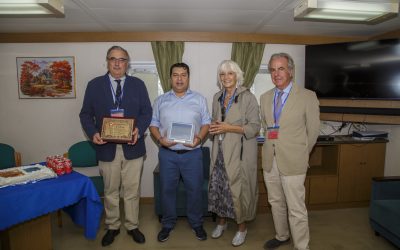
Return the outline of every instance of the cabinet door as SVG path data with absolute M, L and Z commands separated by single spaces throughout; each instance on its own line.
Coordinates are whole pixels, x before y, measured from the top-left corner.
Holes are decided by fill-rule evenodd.
M 309 193 L 308 204 L 312 205 L 317 204 L 336 203 L 337 199 L 337 190 L 338 180 L 337 176 L 318 176 L 316 177 L 309 177 Z
M 356 187 L 356 191 L 357 199 L 362 201 L 366 201 L 370 200 L 372 180 L 373 177 L 382 177 L 384 173 L 385 157 L 386 144 L 382 143 L 375 143 L 373 144 L 369 144 L 365 149 L 364 159 L 360 163 L 360 178 L 358 178 L 358 182 Z
M 344 144 L 340 146 L 339 182 L 338 195 L 338 202 L 367 201 L 370 199 L 371 180 L 373 176 L 382 176 L 384 167 L 385 153 L 386 143 L 370 143 L 368 144 Z

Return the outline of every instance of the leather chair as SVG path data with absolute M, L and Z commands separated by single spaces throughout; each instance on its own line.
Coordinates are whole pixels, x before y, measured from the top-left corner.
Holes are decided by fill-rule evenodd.
M 6 144 L 0 143 L 0 169 L 3 169 L 13 167 L 21 166 L 21 155 L 18 151 L 17 153 L 12 146 Z
M 103 177 L 99 173 L 98 162 L 96 156 L 96 154 L 93 143 L 90 141 L 82 141 L 72 145 L 69 149 L 68 152 L 64 154 L 64 157 L 69 158 L 72 163 L 73 170 L 89 177 L 92 181 L 100 197 L 104 197 L 104 188 Z
M 385 238 L 400 249 L 400 176 L 391 176 L 389 177 L 379 177 L 373 178 L 372 183 L 371 197 L 369 209 L 369 216 L 370 224 L 376 235 L 380 235 Z
M 209 180 L 210 158 L 210 151 L 208 147 L 202 147 L 203 159 L 203 170 L 204 180 L 202 189 L 203 197 L 203 216 L 212 216 L 214 222 L 216 219 L 216 215 L 209 212 L 208 209 L 208 188 Z M 159 166 L 158 164 L 153 173 L 154 197 L 155 207 L 155 211 L 159 218 L 160 221 L 162 216 L 161 192 L 160 183 Z M 178 185 L 177 196 L 177 205 L 176 203 L 177 216 L 186 216 L 186 194 L 182 178 L 181 178 Z

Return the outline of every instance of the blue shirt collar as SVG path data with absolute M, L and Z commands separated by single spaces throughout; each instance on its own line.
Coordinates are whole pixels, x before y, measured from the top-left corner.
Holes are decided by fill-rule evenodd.
M 193 93 L 192 92 L 190 89 L 191 88 L 188 88 L 184 95 L 182 97 L 178 97 L 175 93 L 173 89 L 172 88 L 169 92 L 169 95 L 173 95 L 178 98 L 183 98 L 188 95 Z
M 283 90 L 284 94 L 289 94 L 293 85 L 293 84 L 292 80 L 287 87 Z M 279 93 L 278 92 L 278 88 L 275 88 L 275 94 Z

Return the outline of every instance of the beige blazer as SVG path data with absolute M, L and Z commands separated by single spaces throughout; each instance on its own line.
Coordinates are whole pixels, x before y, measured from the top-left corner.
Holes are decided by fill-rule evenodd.
M 319 102 L 314 92 L 303 88 L 293 83 L 291 91 L 281 113 L 280 122 L 279 135 L 278 139 L 267 139 L 267 133 L 266 131 L 266 140 L 263 146 L 262 165 L 264 170 L 268 172 L 271 170 L 274 153 L 277 161 L 278 168 L 281 174 L 286 175 L 297 175 L 306 173 L 309 165 L 309 155 L 316 141 L 319 134 L 320 123 L 319 114 Z M 260 98 L 261 120 L 263 128 L 267 131 L 268 127 L 274 126 L 273 107 L 273 103 L 275 88 L 263 94 Z

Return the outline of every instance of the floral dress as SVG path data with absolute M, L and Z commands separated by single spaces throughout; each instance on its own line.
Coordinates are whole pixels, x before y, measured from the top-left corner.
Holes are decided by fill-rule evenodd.
M 221 141 L 218 141 L 218 153 L 214 167 L 210 177 L 208 210 L 212 212 L 223 218 L 230 218 L 234 219 L 236 218 L 234 210 L 233 202 L 231 193 L 229 185 L 228 177 L 225 168 L 224 158 L 223 155 Z

